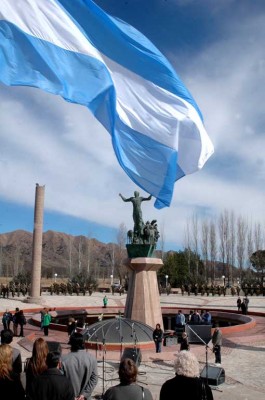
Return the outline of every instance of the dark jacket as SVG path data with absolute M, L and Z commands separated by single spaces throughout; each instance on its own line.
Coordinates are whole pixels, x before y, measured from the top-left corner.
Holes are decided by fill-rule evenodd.
M 189 345 L 188 338 L 182 338 L 181 336 L 180 343 L 180 351 L 185 350 L 189 350 L 190 345 L 189 347 Z
M 11 380 L 9 379 L 0 379 L 0 389 L 1 399 L 5 400 L 8 399 L 20 400 L 24 400 L 25 392 L 21 382 L 18 374 L 12 373 L 11 376 Z
M 197 313 L 193 313 L 191 316 L 190 322 L 193 324 L 200 324 L 201 322 L 201 318 L 199 314 Z
M 172 398 L 172 394 L 174 394 L 174 399 L 177 400 L 188 399 L 197 400 L 201 400 L 203 392 L 202 391 L 202 383 L 201 379 L 196 377 L 192 378 L 183 376 L 176 375 L 174 378 L 167 381 L 163 384 L 160 393 L 160 400 L 167 400 Z M 206 396 L 206 400 L 213 400 L 212 392 L 209 386 L 205 384 Z
M 34 378 L 29 391 L 28 396 L 29 400 L 74 400 L 75 397 L 73 387 L 69 379 L 64 376 L 59 369 L 55 368 L 50 368 L 45 371 L 40 375 Z
M 120 384 L 116 386 L 109 388 L 105 393 L 103 397 L 103 400 L 134 400 L 139 399 L 152 400 L 153 398 L 151 393 L 149 389 L 145 388 L 143 388 L 139 385 L 135 383 L 134 383 L 126 385 Z M 144 398 L 143 395 L 143 391 L 144 393 Z
M 76 323 L 75 321 L 70 323 L 69 322 L 67 329 L 68 334 L 69 336 L 73 333 L 75 332 L 76 328 Z
M 162 329 L 155 329 L 153 332 L 153 339 L 156 343 L 156 341 L 161 342 L 163 337 L 163 333 Z
M 21 311 L 19 311 L 16 316 L 15 321 L 16 324 L 21 325 L 26 325 L 26 321 L 27 323 L 24 313 Z

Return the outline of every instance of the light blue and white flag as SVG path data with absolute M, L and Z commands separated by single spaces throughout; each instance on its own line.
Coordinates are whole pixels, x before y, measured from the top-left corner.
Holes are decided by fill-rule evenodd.
M 170 205 L 176 180 L 201 168 L 213 152 L 213 146 L 205 130 L 199 108 L 167 60 L 149 40 L 131 26 L 122 21 L 108 15 L 91 0 L 0 0 L 0 81 L 7 85 L 33 86 L 61 96 L 68 101 L 87 106 L 95 116 L 111 134 L 114 151 L 121 166 L 135 183 L 156 198 L 155 207 L 160 208 Z

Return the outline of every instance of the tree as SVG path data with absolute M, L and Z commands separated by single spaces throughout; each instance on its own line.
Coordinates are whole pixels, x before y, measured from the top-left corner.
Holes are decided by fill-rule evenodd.
M 201 242 L 202 256 L 204 261 L 205 269 L 205 279 L 207 283 L 208 281 L 208 276 L 209 278 L 208 269 L 208 262 L 209 244 L 209 226 L 207 221 L 203 221 L 202 224 L 202 237 Z
M 196 269 L 195 274 L 197 278 L 198 276 L 199 271 L 198 252 L 198 216 L 195 214 L 193 214 L 192 219 L 192 234 L 193 250 L 196 256 Z
M 265 250 L 258 250 L 252 254 L 250 258 L 250 261 L 252 265 L 252 268 L 260 275 L 261 279 L 261 286 L 263 286 L 264 273 L 265 267 Z
M 242 281 L 242 275 L 244 264 L 245 257 L 246 237 L 247 229 L 247 225 L 243 217 L 238 217 L 237 222 L 237 257 L 239 269 L 240 277 L 240 281 Z
M 233 287 L 234 272 L 233 271 L 235 263 L 235 251 L 236 241 L 235 222 L 235 216 L 234 211 L 231 211 L 230 214 L 230 240 L 231 258 L 231 283 Z
M 248 230 L 247 239 L 247 248 L 249 263 L 250 263 L 249 268 L 251 265 L 251 263 L 250 258 L 254 251 L 253 236 L 252 226 L 250 226 Z
M 215 278 L 215 266 L 217 253 L 216 234 L 216 230 L 215 225 L 212 221 L 210 224 L 210 255 L 211 273 L 211 277 L 212 283 L 214 282 Z
M 159 240 L 161 253 L 161 258 L 164 262 L 165 246 L 165 231 L 164 222 L 161 224 L 160 225 L 159 230 L 160 236 Z
M 218 221 L 219 235 L 219 246 L 220 256 L 223 266 L 223 275 L 225 275 L 225 246 L 226 240 L 225 235 L 226 237 L 226 231 L 224 214 L 222 212 L 221 214 Z
M 127 235 L 127 229 L 125 224 L 121 223 L 118 230 L 117 237 L 117 247 L 116 252 L 115 263 L 114 264 L 116 269 L 119 276 L 120 282 L 121 283 L 123 278 L 125 277 L 127 270 L 125 266 L 124 265 L 124 259 L 126 258 L 126 254 L 125 247 Z M 113 271 L 113 275 L 114 277 L 114 273 Z
M 188 267 L 186 261 L 186 257 L 185 252 L 181 251 L 176 252 L 170 251 L 172 252 L 168 252 L 165 258 L 164 265 L 158 272 L 158 278 L 160 282 L 165 282 L 165 275 L 169 275 L 169 282 L 171 286 L 176 287 L 180 286 L 189 282 L 189 274 Z
M 223 210 L 225 211 L 220 215 L 219 221 L 219 225 L 220 247 L 220 253 L 223 265 L 223 275 L 226 276 L 228 280 L 228 285 L 230 282 L 230 263 L 231 247 L 229 219 L 229 214 L 227 210 Z
M 186 250 L 185 254 L 186 256 L 186 261 L 188 269 L 189 275 L 190 273 L 190 263 L 191 255 L 190 257 L 191 251 L 191 246 L 190 231 L 189 220 L 188 220 L 186 225 L 186 229 L 184 235 L 184 247 Z
M 258 250 L 262 248 L 263 247 L 263 243 L 262 232 L 260 223 L 256 223 L 254 227 L 254 241 L 255 249 Z

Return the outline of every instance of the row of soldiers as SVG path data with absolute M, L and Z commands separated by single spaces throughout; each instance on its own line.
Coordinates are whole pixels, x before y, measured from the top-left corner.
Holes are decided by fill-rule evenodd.
M 189 296 L 192 293 L 194 293 L 196 297 L 199 293 L 203 296 L 206 294 L 208 297 L 211 293 L 212 296 L 218 295 L 221 296 L 221 295 L 225 296 L 227 293 L 227 288 L 223 286 L 219 285 L 213 285 L 200 284 L 202 285 L 195 284 L 193 285 L 190 284 L 186 285 L 182 285 L 181 287 L 181 291 L 182 295 L 184 295 L 186 291 Z M 238 285 L 237 287 L 233 288 L 233 294 L 232 291 L 232 287 L 231 290 L 231 294 L 234 295 L 237 293 L 238 297 L 241 289 Z
M 181 285 L 181 292 L 183 296 L 186 291 L 189 296 L 192 292 L 196 295 L 201 294 L 202 296 L 206 294 L 208 297 L 211 293 L 212 296 L 218 295 L 221 296 L 221 295 L 225 296 L 227 293 L 227 288 L 223 286 L 219 285 L 208 285 L 202 284 L 200 285 L 196 284 L 192 285 L 191 284 L 187 285 Z M 244 285 L 241 289 L 239 285 L 230 287 L 231 295 L 234 296 L 239 296 L 242 289 L 245 296 L 249 295 L 254 296 L 252 295 L 257 295 L 257 296 L 261 295 L 265 296 L 265 288 L 263 288 L 259 285 L 253 286 L 255 285 Z
M 265 296 L 265 288 L 258 284 L 257 285 L 249 284 L 244 284 L 242 288 L 243 291 L 245 295 L 246 296 L 250 295 L 251 296 L 255 295 L 257 296 L 261 295 Z
M 26 296 L 29 290 L 29 286 L 24 283 L 20 284 L 21 283 L 15 283 L 12 281 L 7 284 L 0 284 L 0 296 L 4 297 L 2 298 L 7 298 L 11 295 L 13 297 L 18 296 L 16 297 L 20 297 L 20 295 L 25 296 Z
M 90 296 L 91 296 L 94 290 L 94 289 L 93 285 L 89 284 L 80 283 L 80 284 L 75 282 L 59 283 L 55 282 L 50 286 L 49 291 L 52 296 L 53 294 L 60 295 L 60 294 L 65 295 L 69 294 L 70 295 L 76 294 L 77 295 L 82 294 L 85 296 L 87 292 L 88 292 Z

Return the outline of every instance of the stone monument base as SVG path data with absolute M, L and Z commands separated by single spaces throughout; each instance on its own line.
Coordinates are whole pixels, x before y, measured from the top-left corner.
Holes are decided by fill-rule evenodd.
M 27 297 L 26 300 L 25 298 L 23 302 L 25 303 L 29 303 L 42 305 L 45 304 L 45 301 L 41 296 L 37 297 L 29 297 L 31 296 Z
M 163 322 L 160 302 L 160 298 L 157 281 L 157 272 L 163 265 L 162 259 L 154 258 L 139 257 L 137 258 L 129 259 L 127 266 L 130 270 L 129 275 L 129 283 L 124 316 L 130 319 L 142 322 L 154 328 L 159 322 L 163 330 Z

